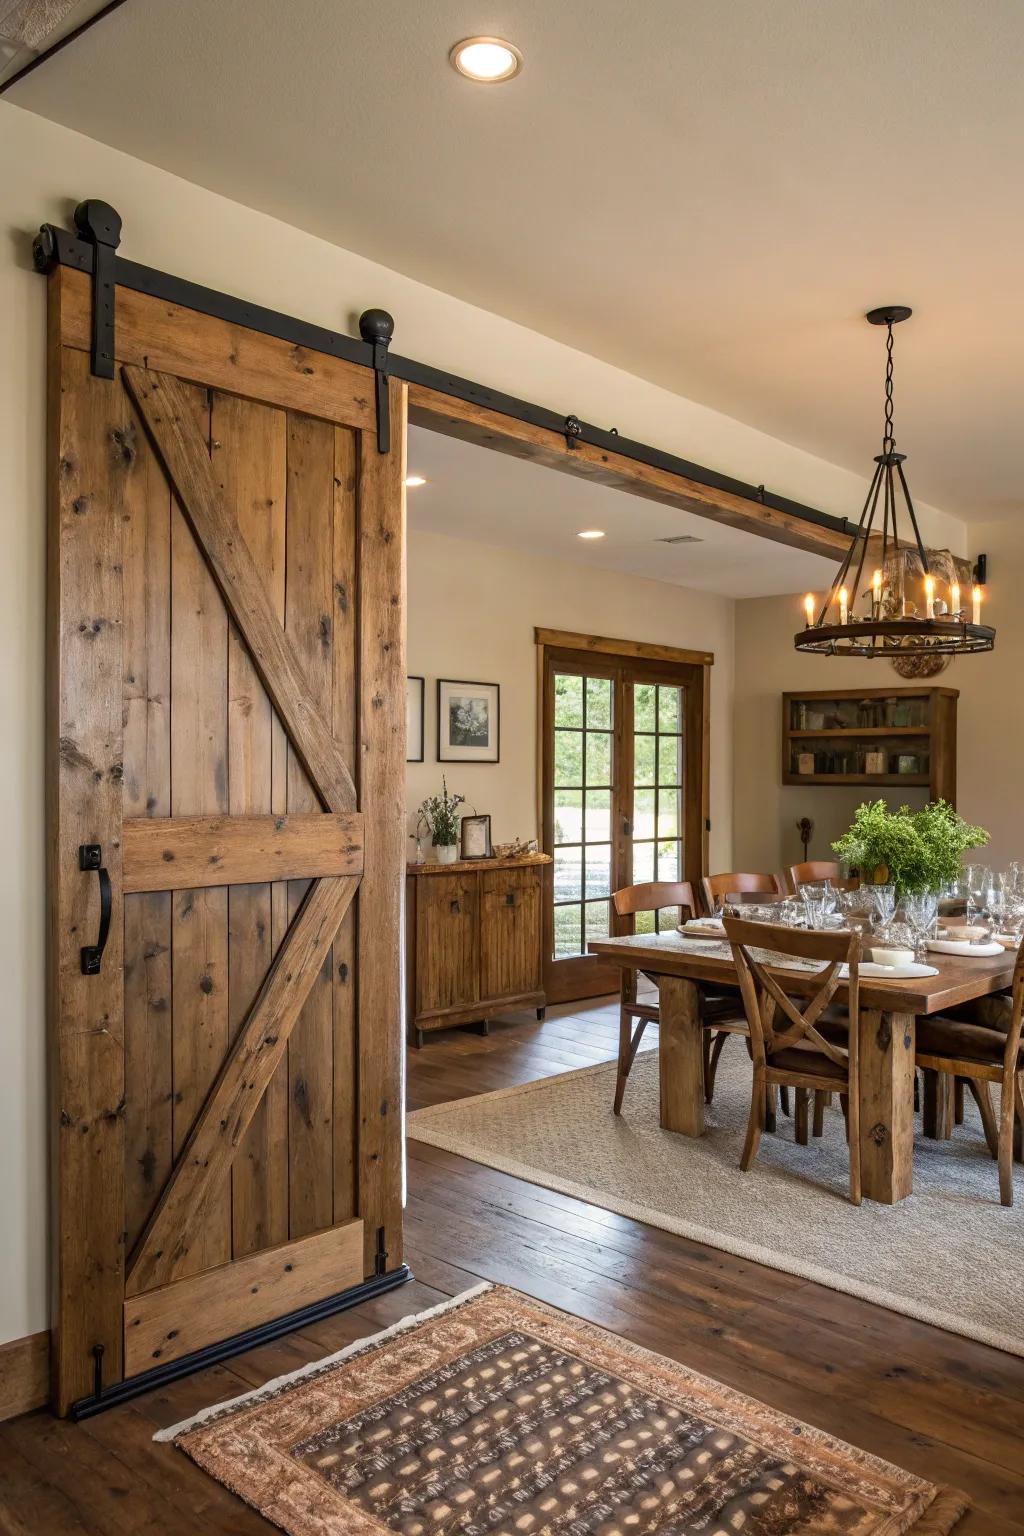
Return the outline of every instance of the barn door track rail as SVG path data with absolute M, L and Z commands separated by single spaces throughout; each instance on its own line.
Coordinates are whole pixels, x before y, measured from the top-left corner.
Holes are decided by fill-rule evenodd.
M 75 210 L 76 233 L 45 223 L 33 241 L 35 269 L 44 275 L 60 264 L 89 274 L 94 284 L 93 372 L 103 377 L 112 377 L 115 284 L 369 369 L 375 377 L 378 452 L 390 451 L 387 380 L 390 376 L 559 435 L 574 450 L 584 446 L 689 480 L 839 537 L 856 540 L 859 533 L 854 523 L 683 458 L 584 421 L 572 412 L 560 413 L 389 351 L 395 323 L 388 311 L 370 308 L 359 317 L 361 340 L 134 262 L 117 253 L 122 220 L 110 204 L 87 199 Z M 106 372 L 107 350 L 112 363 Z

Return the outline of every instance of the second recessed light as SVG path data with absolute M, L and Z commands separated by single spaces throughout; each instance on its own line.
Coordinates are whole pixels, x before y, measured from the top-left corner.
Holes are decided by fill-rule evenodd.
M 605 537 L 605 532 L 602 530 L 596 530 L 592 529 L 582 531 L 578 533 L 577 537 L 584 540 L 596 540 Z
M 513 45 L 501 38 L 486 36 L 477 36 L 464 39 L 454 45 L 449 54 L 449 59 L 454 68 L 465 77 L 478 83 L 498 83 L 511 79 L 521 71 L 523 61 L 521 52 Z

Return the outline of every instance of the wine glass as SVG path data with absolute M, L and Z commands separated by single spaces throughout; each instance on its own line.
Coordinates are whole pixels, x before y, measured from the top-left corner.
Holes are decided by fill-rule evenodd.
M 993 883 L 992 871 L 986 865 L 968 864 L 964 872 L 967 886 L 967 916 L 969 922 L 984 904 L 987 894 Z
M 806 925 L 808 929 L 821 929 L 825 927 L 827 911 L 826 897 L 820 883 L 811 883 L 800 885 L 799 891 L 804 907 Z
M 915 959 L 920 961 L 926 958 L 926 941 L 932 930 L 938 914 L 938 893 L 934 891 L 920 891 L 907 894 L 904 901 L 904 909 L 907 920 L 915 936 Z
M 839 906 L 848 927 L 863 934 L 867 933 L 873 915 L 876 909 L 871 887 L 864 885 L 860 885 L 838 893 Z
M 880 884 L 871 886 L 871 891 L 875 906 L 879 930 L 883 936 L 894 918 L 896 909 L 896 890 L 893 884 Z

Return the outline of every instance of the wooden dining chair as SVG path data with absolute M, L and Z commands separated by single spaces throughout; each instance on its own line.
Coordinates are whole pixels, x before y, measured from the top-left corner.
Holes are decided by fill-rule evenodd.
M 917 1028 L 916 1065 L 926 1071 L 965 1080 L 978 1105 L 989 1150 L 998 1163 L 1000 1199 L 1003 1206 L 1012 1206 L 1015 1118 L 1024 1126 L 1024 1053 L 1021 1043 L 1024 1008 L 1024 946 L 1018 954 L 1010 993 L 981 998 L 947 1014 L 919 1018 Z M 997 1120 L 990 1096 L 990 1084 L 1000 1084 L 1000 1112 Z
M 730 897 L 763 895 L 770 900 L 784 898 L 787 894 L 782 877 L 778 874 L 731 872 L 701 877 L 707 913 L 713 915 L 717 903 L 727 901 Z
M 850 1199 L 855 1206 L 861 1203 L 859 1053 L 859 969 L 862 942 L 859 933 L 809 932 L 726 916 L 724 923 L 732 948 L 748 1023 L 754 1068 L 750 1117 L 740 1167 L 747 1172 L 754 1161 L 765 1125 L 767 1094 L 774 1088 L 793 1087 L 806 1105 L 810 1093 L 839 1092 L 846 1117 L 850 1165 Z M 816 989 L 808 1002 L 788 996 L 779 982 L 752 951 L 768 950 L 793 958 L 822 963 L 814 978 Z M 840 967 L 844 962 L 849 966 L 846 1033 L 840 1034 L 832 1027 L 824 1035 L 818 1027 L 841 982 Z
M 705 1097 L 709 1103 L 713 1094 L 714 1078 L 722 1047 L 730 1032 L 746 1034 L 747 1027 L 741 1001 L 736 991 L 699 984 L 704 1062 Z M 660 1020 L 658 1004 L 640 1001 L 637 994 L 637 972 L 622 969 L 620 986 L 620 1018 L 618 1063 L 613 1110 L 620 1115 L 625 1088 L 639 1044 L 648 1023 Z M 652 913 L 672 906 L 680 909 L 680 922 L 698 914 L 691 882 L 643 882 L 620 889 L 612 897 L 616 914 L 635 919 L 637 913 Z
M 819 860 L 802 862 L 789 867 L 788 874 L 791 893 L 796 894 L 801 884 L 829 881 L 834 889 L 851 890 L 859 887 L 861 881 L 855 877 L 843 877 L 839 862 Z

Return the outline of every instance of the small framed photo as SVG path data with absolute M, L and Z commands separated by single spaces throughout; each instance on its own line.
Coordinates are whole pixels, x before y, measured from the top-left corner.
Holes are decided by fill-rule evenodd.
M 491 837 L 491 818 L 489 814 L 464 816 L 461 821 L 461 846 L 460 855 L 463 860 L 484 859 L 493 857 Z
M 438 762 L 462 762 L 497 763 L 499 759 L 500 735 L 500 686 L 496 683 L 481 683 L 438 679 Z
M 406 685 L 406 743 L 407 749 L 406 762 L 424 762 L 424 713 L 425 679 L 420 676 L 407 676 Z

